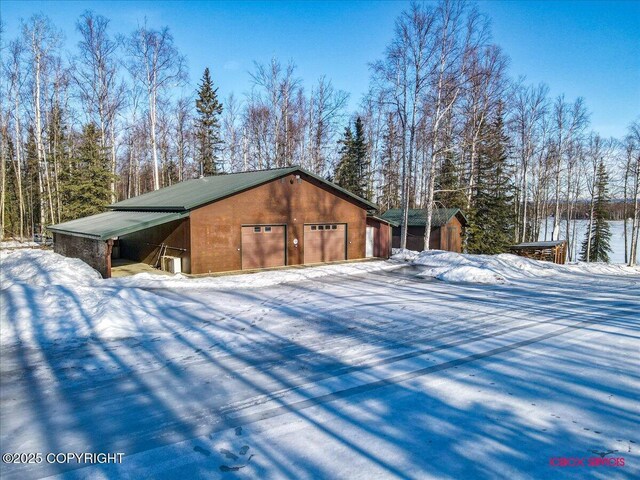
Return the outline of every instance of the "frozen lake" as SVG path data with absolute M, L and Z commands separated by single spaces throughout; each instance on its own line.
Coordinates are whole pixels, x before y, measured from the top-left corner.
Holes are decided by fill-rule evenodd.
M 610 263 L 625 263 L 624 252 L 624 231 L 623 221 L 608 221 L 612 235 L 610 242 L 612 252 L 610 255 Z M 576 220 L 576 243 L 577 247 L 571 247 L 579 254 L 581 245 L 585 237 L 589 222 L 588 220 Z M 549 217 L 547 220 L 547 229 L 545 238 L 545 228 L 543 224 L 540 234 L 539 240 L 550 240 L 553 227 L 553 218 Z M 560 221 L 560 239 L 565 239 L 565 220 Z M 629 235 L 630 237 L 631 222 L 628 222 Z

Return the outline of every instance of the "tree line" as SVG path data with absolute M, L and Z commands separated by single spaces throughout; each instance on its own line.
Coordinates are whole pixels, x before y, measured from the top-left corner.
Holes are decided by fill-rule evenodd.
M 253 66 L 249 93 L 219 98 L 214 73 L 207 68 L 194 86 L 189 80 L 187 62 L 178 49 L 168 27 L 154 28 L 145 23 L 128 35 L 115 35 L 107 17 L 86 11 L 75 23 L 81 41 L 66 51 L 61 32 L 46 16 L 37 14 L 22 22 L 18 38 L 3 40 L 0 91 L 0 153 L 1 157 L 0 236 L 21 238 L 44 233 L 47 225 L 102 211 L 110 203 L 198 176 L 299 165 L 377 203 L 382 210 L 402 207 L 405 219 L 409 208 L 425 208 L 429 224 L 435 207 L 460 207 L 470 220 L 465 245 L 468 252 L 499 253 L 512 243 L 542 239 L 568 239 L 570 260 L 578 259 L 585 239 L 577 238 L 576 220 L 587 218 L 593 224 L 611 213 L 609 197 L 616 198 L 616 217 L 624 219 L 626 262 L 635 263 L 640 222 L 640 119 L 631 124 L 624 139 L 605 138 L 590 130 L 589 113 L 584 99 L 551 98 L 546 84 L 533 85 L 509 75 L 507 54 L 492 41 L 489 20 L 474 4 L 459 0 L 444 0 L 431 4 L 414 3 L 397 18 L 384 55 L 370 64 L 369 88 L 355 111 L 348 111 L 349 94 L 334 87 L 327 75 L 306 87 L 292 62 L 284 63 L 275 58 Z M 542 226 L 551 215 L 554 226 L 547 231 Z M 425 245 L 429 245 L 430 228 L 425 229 Z M 406 246 L 406 230 L 402 231 L 402 244 Z M 603 229 L 588 229 L 598 236 Z

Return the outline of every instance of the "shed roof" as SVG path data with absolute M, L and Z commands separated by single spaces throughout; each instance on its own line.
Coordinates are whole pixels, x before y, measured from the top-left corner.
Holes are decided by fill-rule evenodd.
M 399 226 L 399 223 L 391 219 L 385 218 L 379 215 L 373 214 L 368 214 L 367 217 L 390 225 L 393 227 L 395 227 Z
M 432 228 L 438 228 L 447 223 L 454 216 L 459 215 L 464 222 L 468 221 L 460 209 L 456 208 L 438 208 L 433 210 L 431 224 Z M 408 226 L 422 227 L 426 226 L 426 209 L 409 209 L 408 214 Z M 402 209 L 390 209 L 380 216 L 385 219 L 393 222 L 397 225 L 402 225 Z
M 522 243 L 515 245 L 513 245 L 509 248 L 513 249 L 544 248 L 549 248 L 562 245 L 562 244 L 566 243 L 566 240 L 559 240 L 555 241 L 550 241 L 528 242 Z
M 47 227 L 53 232 L 94 239 L 102 241 L 135 232 L 140 230 L 183 218 L 188 216 L 189 212 L 164 212 L 154 211 L 150 212 L 136 211 L 110 211 L 54 225 Z
M 297 172 L 303 173 L 350 197 L 365 207 L 375 209 L 376 205 L 318 176 L 297 166 L 292 167 L 218 175 L 189 180 L 110 205 L 109 208 L 115 210 L 146 210 L 169 211 L 187 211 L 282 177 Z

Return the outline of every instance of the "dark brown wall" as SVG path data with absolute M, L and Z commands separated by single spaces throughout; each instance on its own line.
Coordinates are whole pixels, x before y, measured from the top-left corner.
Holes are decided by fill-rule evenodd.
M 149 264 L 153 264 L 157 259 L 160 247 L 156 246 L 164 243 L 169 247 L 181 248 L 187 250 L 185 252 L 173 249 L 167 249 L 166 255 L 180 257 L 182 258 L 182 271 L 186 273 L 190 273 L 190 240 L 189 219 L 185 218 L 143 230 L 127 235 L 120 237 L 119 241 L 120 253 L 120 257 Z
M 108 245 L 105 241 L 95 240 L 82 237 L 72 236 L 58 233 L 54 233 L 54 251 L 59 254 L 72 258 L 78 258 L 97 270 L 104 278 L 110 277 L 110 264 L 107 260 Z
M 407 244 L 406 248 L 410 250 L 420 251 L 424 250 L 424 235 L 425 227 L 420 227 L 413 226 L 408 227 L 407 236 Z M 432 229 L 430 241 L 430 249 L 439 249 L 439 242 L 440 240 L 439 229 Z M 401 232 L 401 227 L 393 227 L 393 248 L 400 248 Z
M 191 239 L 191 274 L 237 270 L 241 270 L 241 225 L 286 224 L 286 249 L 288 265 L 302 264 L 304 252 L 304 224 L 317 223 L 347 223 L 347 259 L 365 258 L 365 243 L 366 209 L 352 202 L 348 196 L 330 189 L 325 185 L 301 173 L 300 183 L 293 175 L 278 179 L 194 210 L 190 213 Z M 293 242 L 297 237 L 299 243 L 296 248 Z
M 390 225 L 370 217 L 367 220 L 367 226 L 374 227 L 374 248 L 373 253 L 374 257 L 387 258 L 391 257 L 391 227 Z
M 430 239 L 430 249 L 446 250 L 461 253 L 462 251 L 462 240 L 463 228 L 461 223 L 455 215 L 447 224 L 442 227 L 432 229 Z M 424 227 L 408 227 L 407 249 L 421 251 L 424 249 Z M 400 227 L 393 227 L 393 238 L 392 243 L 394 248 L 400 248 L 400 239 L 401 231 Z

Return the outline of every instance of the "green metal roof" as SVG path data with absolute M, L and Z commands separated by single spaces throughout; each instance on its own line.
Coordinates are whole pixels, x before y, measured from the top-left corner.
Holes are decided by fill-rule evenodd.
M 438 228 L 445 224 L 454 216 L 459 214 L 466 223 L 466 218 L 460 209 L 456 208 L 438 208 L 433 210 L 431 224 L 432 228 Z M 408 226 L 422 227 L 426 226 L 426 209 L 409 209 L 408 214 Z M 402 224 L 402 209 L 390 209 L 380 216 L 387 220 L 392 221 L 398 225 L 398 226 Z
M 110 211 L 54 225 L 47 228 L 53 232 L 89 238 L 102 241 L 131 233 L 165 223 L 187 217 L 189 212 L 165 212 L 117 211 Z
M 113 204 L 109 208 L 115 210 L 180 211 L 187 211 L 268 182 L 295 172 L 301 172 L 345 194 L 366 207 L 376 209 L 376 205 L 314 174 L 299 167 L 293 167 L 228 174 L 205 177 L 186 181 Z
M 190 210 L 296 172 L 300 172 L 328 186 L 341 192 L 367 208 L 376 209 L 376 205 L 318 176 L 299 167 L 292 167 L 213 176 L 186 181 L 113 204 L 108 207 L 111 211 L 47 227 L 50 231 L 100 240 L 105 240 L 148 228 L 188 216 Z

